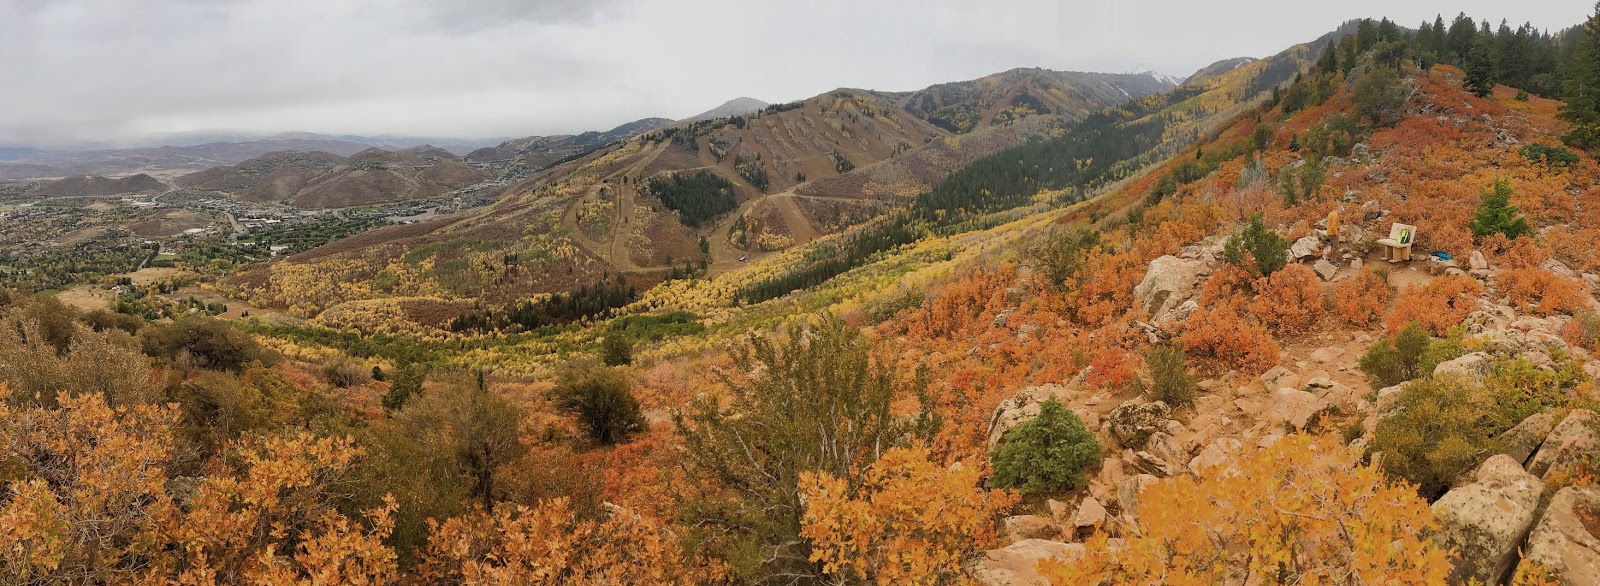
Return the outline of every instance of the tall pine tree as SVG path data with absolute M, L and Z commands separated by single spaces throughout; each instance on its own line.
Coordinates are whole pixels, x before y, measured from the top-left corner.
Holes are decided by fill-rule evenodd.
M 1495 84 L 1495 61 L 1493 47 L 1493 35 L 1485 21 L 1482 31 L 1475 36 L 1473 44 L 1468 53 L 1465 60 L 1466 79 L 1465 84 L 1466 88 L 1478 97 L 1484 97 L 1491 93 Z
M 1571 129 L 1565 139 L 1568 144 L 1592 152 L 1600 151 L 1600 3 L 1596 3 L 1596 13 L 1585 22 L 1583 39 L 1578 45 L 1567 65 L 1564 93 L 1565 104 L 1560 113 L 1560 117 L 1569 123 Z

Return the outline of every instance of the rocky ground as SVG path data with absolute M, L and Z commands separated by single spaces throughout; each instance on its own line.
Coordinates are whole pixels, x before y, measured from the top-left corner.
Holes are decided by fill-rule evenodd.
M 995 586 L 1045 584 L 1033 566 L 1045 558 L 1070 558 L 1083 552 L 1082 540 L 1098 529 L 1116 537 L 1138 529 L 1138 494 L 1164 477 L 1224 473 L 1239 453 L 1270 445 L 1292 432 L 1345 434 L 1351 450 L 1365 452 L 1380 418 L 1396 409 L 1395 399 L 1405 385 L 1373 390 L 1357 361 L 1382 332 L 1333 328 L 1282 342 L 1281 362 L 1257 378 L 1232 373 L 1200 381 L 1201 392 L 1192 409 L 1175 409 L 1130 392 L 1118 395 L 1088 390 L 1079 380 L 1026 388 L 1000 406 L 991 420 L 991 446 L 1009 429 L 1038 415 L 1041 402 L 1053 396 L 1078 415 L 1106 449 L 1103 465 L 1087 489 L 1062 500 L 1050 500 L 1036 513 L 1006 518 L 1004 547 L 989 552 L 973 573 L 984 583 Z M 1557 476 L 1582 460 L 1600 455 L 1600 418 L 1587 409 L 1533 415 L 1500 437 L 1506 452 L 1490 457 L 1431 506 L 1443 525 L 1437 537 L 1459 552 L 1451 583 L 1504 582 L 1518 564 L 1536 563 L 1567 584 L 1600 584 L 1600 488 L 1593 486 L 1560 487 L 1571 481 Z M 1480 351 L 1438 365 L 1434 373 L 1483 378 L 1497 359 L 1524 357 L 1539 368 L 1555 370 L 1558 357 L 1585 355 L 1584 349 L 1569 346 L 1561 334 L 1570 316 L 1544 318 L 1519 313 L 1497 291 L 1498 270 L 1481 253 L 1472 252 L 1461 263 L 1422 256 L 1391 266 L 1390 282 L 1397 287 L 1421 285 L 1444 273 L 1469 275 L 1486 285 L 1480 308 L 1462 324 Z M 1199 308 L 1196 298 L 1204 278 L 1220 267 L 1220 238 L 1154 261 L 1135 293 L 1140 309 L 1156 318 L 1140 327 L 1159 340 Z M 1309 264 L 1330 287 L 1380 257 L 1347 246 L 1328 250 L 1323 230 L 1293 243 L 1292 261 Z M 1364 231 L 1378 229 L 1387 214 L 1373 203 L 1363 206 L 1363 219 L 1344 231 L 1345 243 L 1361 241 Z M 1586 283 L 1592 308 L 1600 276 L 1576 273 L 1552 259 L 1541 268 Z M 1600 365 L 1590 362 L 1584 367 L 1589 375 L 1600 378 Z

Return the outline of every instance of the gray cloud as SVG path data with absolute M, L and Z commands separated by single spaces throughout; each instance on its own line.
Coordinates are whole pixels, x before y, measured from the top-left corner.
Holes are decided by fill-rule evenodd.
M 1484 0 L 1405 2 L 1367 0 L 1293 5 L 1264 0 L 1095 0 L 1072 2 L 1033 0 L 816 0 L 809 2 L 745 0 L 142 0 L 0 0 L 0 143 L 50 146 L 128 140 L 174 132 L 203 129 L 455 136 L 507 136 L 597 129 L 645 116 L 683 117 L 741 94 L 773 101 L 801 98 L 841 86 L 907 90 L 1023 66 L 1106 71 L 1152 70 L 1183 76 L 1219 58 L 1263 56 L 1317 36 L 1349 18 L 1386 15 L 1409 27 L 1442 11 L 1448 20 L 1458 10 L 1497 22 L 1502 16 L 1552 29 L 1579 23 L 1589 11 L 1582 3 L 1526 3 L 1515 6 Z

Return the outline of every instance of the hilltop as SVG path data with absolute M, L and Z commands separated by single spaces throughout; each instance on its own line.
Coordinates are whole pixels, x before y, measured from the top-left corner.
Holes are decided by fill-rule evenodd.
M 178 177 L 174 182 L 183 187 L 226 192 L 248 201 L 279 202 L 306 208 L 338 208 L 433 197 L 483 181 L 488 176 L 480 170 L 460 163 L 453 154 L 436 147 L 425 145 L 400 151 L 390 151 L 371 147 L 345 157 L 323 152 L 277 151 L 227 167 L 218 167 Z
M 705 121 L 736 116 L 743 116 L 756 113 L 770 106 L 768 102 L 748 97 L 739 97 L 728 101 L 714 108 L 693 116 L 679 120 L 680 123 Z
M 27 196 L 48 197 L 75 197 L 159 193 L 168 189 L 162 182 L 146 174 L 142 173 L 119 178 L 87 175 L 68 177 L 57 180 L 39 182 L 22 194 Z
M 1100 109 L 1168 88 L 1165 83 L 1147 75 L 1077 73 L 1019 69 L 972 82 L 939 85 L 919 92 L 834 91 L 803 101 L 769 106 L 758 114 L 666 126 L 555 166 L 507 189 L 498 203 L 465 216 L 365 235 L 279 262 L 239 279 L 239 292 L 261 303 L 294 302 L 312 315 L 348 301 L 359 307 L 415 296 L 442 297 L 497 307 L 537 294 L 573 290 L 618 273 L 642 286 L 685 273 L 725 271 L 739 266 L 741 257 L 769 254 L 871 218 L 905 202 L 905 184 L 885 202 L 866 190 L 811 196 L 789 191 L 810 182 L 848 174 L 894 157 L 913 161 L 915 181 L 928 185 L 964 160 L 972 160 L 1033 137 L 1045 136 Z M 405 275 L 394 287 L 359 293 L 289 293 L 310 285 L 294 275 L 319 273 L 337 265 L 350 282 L 367 282 L 379 274 Z M 964 117 L 958 133 L 944 127 Z

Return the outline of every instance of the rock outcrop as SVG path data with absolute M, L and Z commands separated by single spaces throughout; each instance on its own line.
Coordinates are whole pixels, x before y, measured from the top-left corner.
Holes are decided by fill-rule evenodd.
M 1503 446 L 1502 453 L 1506 454 L 1521 465 L 1527 463 L 1529 459 L 1539 448 L 1556 424 L 1554 416 L 1546 413 L 1540 413 L 1528 417 L 1511 429 L 1502 433 L 1497 439 Z
M 1010 541 L 1020 541 L 1030 539 L 1046 539 L 1053 538 L 1059 535 L 1059 530 L 1051 520 L 1035 515 L 1016 515 L 1005 518 L 1003 523 L 1005 534 Z
M 1038 563 L 1049 558 L 1067 562 L 1081 558 L 1085 552 L 1084 544 L 1065 543 L 1040 539 L 1028 539 L 1013 543 L 1003 548 L 989 551 L 973 570 L 972 575 L 978 582 L 990 586 L 1047 586 L 1048 582 L 1037 571 Z
M 1331 406 L 1327 401 L 1309 392 L 1288 388 L 1280 388 L 1269 401 L 1264 417 L 1269 421 L 1276 424 L 1286 424 L 1296 430 L 1305 430 L 1310 426 L 1318 422 L 1322 414 L 1328 411 Z
M 1600 486 L 1566 487 L 1555 494 L 1542 517 L 1532 531 L 1523 550 L 1522 568 L 1537 566 L 1552 574 L 1558 583 L 1568 586 L 1600 586 L 1600 537 L 1595 536 L 1600 530 Z
M 1194 293 L 1203 275 L 1209 272 L 1207 262 L 1197 259 L 1184 259 L 1168 254 L 1151 261 L 1146 275 L 1133 291 L 1138 310 L 1158 321 L 1171 310 L 1178 307 Z
M 1487 584 L 1498 583 L 1515 561 L 1518 547 L 1534 524 L 1539 503 L 1545 492 L 1545 486 L 1538 478 L 1524 471 L 1519 462 L 1503 454 L 1491 457 L 1476 469 L 1471 483 L 1452 489 L 1431 506 L 1441 525 L 1437 539 L 1445 546 L 1455 551 L 1449 583 L 1462 585 L 1472 579 Z
M 1459 375 L 1480 384 L 1493 368 L 1493 357 L 1485 352 L 1475 352 L 1438 364 L 1432 373 L 1436 376 L 1450 374 Z
M 1588 410 L 1578 409 L 1568 414 L 1547 436 L 1527 466 L 1527 470 L 1536 476 L 1548 479 L 1552 473 L 1564 471 L 1584 458 L 1595 454 L 1600 447 L 1600 438 L 1596 438 L 1596 418 L 1594 413 Z
M 1118 406 L 1107 415 L 1106 427 L 1111 436 L 1123 447 L 1136 449 L 1142 448 L 1151 436 L 1164 428 L 1166 421 L 1171 417 L 1171 408 L 1162 401 L 1148 402 L 1129 401 Z

